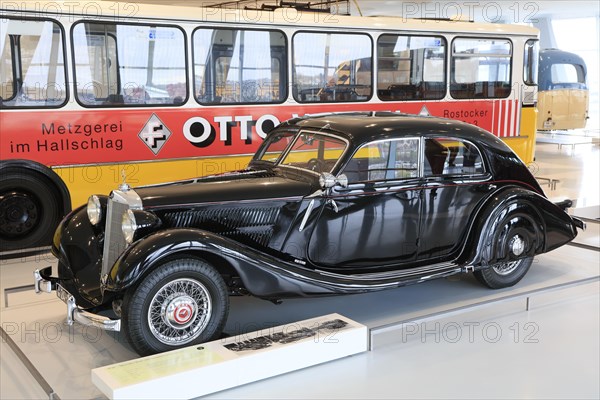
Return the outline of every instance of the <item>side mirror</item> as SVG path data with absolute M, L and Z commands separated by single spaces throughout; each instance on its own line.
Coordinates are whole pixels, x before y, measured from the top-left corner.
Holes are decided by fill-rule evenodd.
M 332 173 L 325 172 L 320 175 L 319 182 L 323 190 L 324 189 L 329 189 L 338 186 L 344 188 L 348 187 L 348 179 L 346 175 L 342 174 L 336 178 Z

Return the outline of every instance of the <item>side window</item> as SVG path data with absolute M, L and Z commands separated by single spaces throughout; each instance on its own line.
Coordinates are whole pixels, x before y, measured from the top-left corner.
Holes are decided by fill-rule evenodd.
M 453 98 L 460 99 L 487 98 L 504 98 L 509 96 L 511 92 L 511 66 L 512 46 L 510 41 L 503 39 L 475 39 L 459 38 L 454 40 L 453 44 L 450 93 Z
M 16 93 L 16 80 L 14 74 L 13 54 L 14 40 L 8 33 L 7 27 L 5 23 L 0 23 L 0 40 L 3 40 L 0 44 L 1 48 L 0 55 L 0 77 L 1 81 L 0 96 L 3 102 L 12 100 Z
M 343 172 L 348 178 L 349 183 L 368 182 L 412 178 L 418 177 L 418 165 L 419 139 L 402 139 L 370 143 L 360 148 L 346 166 Z
M 301 103 L 366 101 L 372 96 L 372 43 L 369 35 L 359 34 L 337 34 L 310 32 L 300 32 L 293 37 L 293 81 L 292 85 L 294 99 Z
M 78 99 L 84 106 L 147 105 L 182 105 L 187 97 L 187 89 L 185 39 L 182 31 L 172 27 L 91 23 L 76 23 L 72 34 L 75 65 L 76 95 Z
M 274 103 L 284 102 L 287 96 L 286 62 L 287 58 L 287 47 L 284 32 L 270 30 L 197 29 L 193 35 L 194 63 L 194 93 L 197 101 L 202 104 Z
M 65 79 L 65 70 L 62 29 L 53 21 L 40 21 L 9 19 L 0 23 L 0 71 L 2 107 L 57 107 L 65 103 L 67 94 Z
M 444 37 L 435 37 L 395 35 L 387 34 L 380 36 L 377 47 L 378 69 L 377 74 L 377 92 L 380 99 L 385 101 L 406 100 L 427 100 L 442 99 L 446 93 L 445 61 L 446 57 L 446 43 Z
M 524 58 L 524 82 L 526 85 L 533 86 L 537 85 L 538 81 L 539 52 L 539 40 L 529 40 L 525 43 Z
M 578 83 L 585 84 L 585 75 L 583 67 L 581 65 L 562 63 L 552 64 L 551 69 L 551 81 L 556 84 L 563 83 Z
M 424 177 L 439 176 L 469 175 L 482 174 L 485 170 L 482 158 L 480 153 L 476 146 L 468 142 L 459 139 L 447 138 L 438 138 L 434 139 L 425 139 Z

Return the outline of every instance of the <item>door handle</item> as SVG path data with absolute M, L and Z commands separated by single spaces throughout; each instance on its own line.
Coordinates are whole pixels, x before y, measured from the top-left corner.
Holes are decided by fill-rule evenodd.
M 331 205 L 336 213 L 340 212 L 339 211 L 339 208 L 337 204 L 334 199 L 329 199 L 327 203 Z

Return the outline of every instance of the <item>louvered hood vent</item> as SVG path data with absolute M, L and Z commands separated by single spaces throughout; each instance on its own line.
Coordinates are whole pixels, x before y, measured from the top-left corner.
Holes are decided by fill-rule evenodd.
M 162 219 L 164 224 L 168 227 L 173 228 L 197 228 L 219 234 L 244 243 L 250 241 L 261 246 L 267 246 L 273 234 L 275 224 L 279 215 L 280 208 L 258 207 L 240 208 L 214 208 L 210 207 L 205 209 L 184 211 L 169 212 L 165 213 Z

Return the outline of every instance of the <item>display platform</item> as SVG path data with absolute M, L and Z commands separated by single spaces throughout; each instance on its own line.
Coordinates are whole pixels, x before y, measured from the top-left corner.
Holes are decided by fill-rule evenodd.
M 571 146 L 572 151 L 576 146 L 581 145 L 591 145 L 598 142 L 594 140 L 598 136 L 589 136 L 584 134 L 580 135 L 572 132 L 570 133 L 566 131 L 553 131 L 548 133 L 543 131 L 538 131 L 536 135 L 536 142 L 539 143 L 556 144 L 560 150 L 564 146 Z
M 233 298 L 230 315 L 225 331 L 230 337 L 331 313 L 338 313 L 364 325 L 370 330 L 402 321 L 418 320 L 424 316 L 474 304 L 547 287 L 598 277 L 598 251 L 574 246 L 565 246 L 548 254 L 537 257 L 529 272 L 515 288 L 494 291 L 483 287 L 469 274 L 412 286 L 368 294 L 323 298 L 289 300 L 280 305 L 248 297 Z M 119 334 L 109 333 L 90 327 L 65 325 L 65 307 L 63 303 L 51 295 L 36 295 L 30 292 L 14 292 L 7 296 L 8 305 L 0 314 L 0 322 L 10 337 L 19 347 L 61 399 L 74 398 L 106 398 L 92 383 L 90 370 L 138 358 Z M 49 259 L 43 258 L 24 260 L 16 265 L 2 265 L 2 274 L 12 268 L 30 271 L 48 263 Z M 2 282 L 4 289 L 9 289 L 4 283 L 22 284 L 19 279 L 9 276 L 6 282 Z M 493 307 L 485 310 L 488 317 L 497 311 Z M 553 296 L 539 301 L 552 301 Z M 333 369 L 338 361 L 330 363 Z M 535 299 L 534 305 L 541 304 Z

